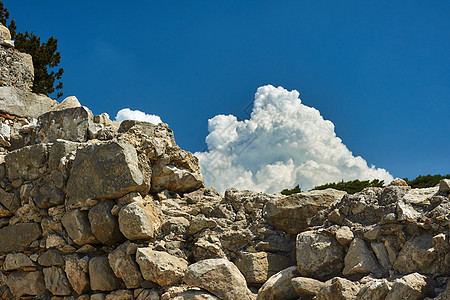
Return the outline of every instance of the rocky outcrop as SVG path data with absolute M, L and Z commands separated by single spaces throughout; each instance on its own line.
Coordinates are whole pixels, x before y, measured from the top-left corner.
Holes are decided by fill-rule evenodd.
M 173 133 L 166 124 L 154 124 L 136 121 L 125 121 L 120 125 L 110 120 L 106 114 L 95 116 L 73 96 L 60 103 L 15 87 L 0 87 L 0 130 L 0 299 L 135 299 L 139 300 L 236 299 L 250 300 L 309 299 L 448 299 L 450 275 L 450 213 L 449 180 L 443 180 L 438 187 L 423 189 L 410 189 L 403 180 L 395 180 L 389 187 L 369 188 L 352 195 L 337 190 L 310 191 L 287 196 L 229 189 L 222 195 L 212 188 L 205 188 L 196 157 L 176 145 Z

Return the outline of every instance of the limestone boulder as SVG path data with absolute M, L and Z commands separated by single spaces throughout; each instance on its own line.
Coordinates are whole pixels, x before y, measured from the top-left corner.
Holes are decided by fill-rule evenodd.
M 24 295 L 40 295 L 44 293 L 46 289 L 44 278 L 42 271 L 29 272 L 19 271 L 15 271 L 8 275 L 7 281 L 6 283 L 14 297 L 17 299 Z
M 35 265 L 28 256 L 22 253 L 11 253 L 7 255 L 5 260 L 3 264 L 3 270 L 8 271 L 17 270 L 21 269 L 25 267 L 31 267 L 35 266 Z
M 348 300 L 352 299 L 356 296 L 359 291 L 359 285 L 345 278 L 335 277 L 325 282 L 318 292 L 315 300 Z
M 268 201 L 264 207 L 263 216 L 269 224 L 288 233 L 295 234 L 299 233 L 309 227 L 311 219 L 318 211 L 325 209 L 331 206 L 331 204 L 340 199 L 346 194 L 346 192 L 330 189 L 324 190 L 316 190 L 299 193 L 280 199 L 272 199 Z
M 426 277 L 418 273 L 412 273 L 397 279 L 396 279 L 385 299 L 388 300 L 401 300 L 405 299 L 412 300 L 424 299 L 428 294 Z
M 4 253 L 25 250 L 28 245 L 34 241 L 40 238 L 42 234 L 41 230 L 38 224 L 34 223 L 19 223 L 7 226 L 0 229 L 0 241 L 2 241 L 0 244 L 0 253 Z
M 223 300 L 236 300 L 234 299 L 249 300 L 254 299 L 254 296 L 248 288 L 244 277 L 237 267 L 232 263 L 225 259 L 206 259 L 190 265 L 187 269 L 184 280 L 187 284 L 204 289 Z
M 317 279 L 327 279 L 337 275 L 342 271 L 344 259 L 344 251 L 342 245 L 338 243 L 334 237 L 326 234 L 315 231 L 308 231 L 297 234 L 296 247 L 296 254 L 298 270 L 301 276 L 314 278 Z
M 38 118 L 37 137 L 38 141 L 42 143 L 49 143 L 54 142 L 58 139 L 62 139 L 77 142 L 85 142 L 88 138 L 88 129 L 92 123 L 92 112 L 85 107 L 75 107 L 61 110 L 51 111 L 43 114 Z
M 198 164 L 198 159 L 189 152 L 182 150 L 176 145 L 172 130 L 169 129 L 167 124 L 161 123 L 157 125 L 147 122 L 129 120 L 125 120 L 120 125 L 119 131 L 122 139 L 130 142 L 137 148 L 140 155 L 140 162 L 143 169 L 150 169 L 151 177 L 151 192 L 156 193 L 166 190 L 181 193 L 187 193 L 204 187 L 203 179 Z
M 46 164 L 48 157 L 48 150 L 47 145 L 43 144 L 39 144 L 21 148 L 14 151 L 9 152 L 5 157 L 6 170 L 8 179 L 12 182 L 17 179 L 22 178 L 25 180 L 34 180 L 38 178 L 44 174 L 46 170 Z
M 120 288 L 121 282 L 115 275 L 109 264 L 108 257 L 101 257 L 97 256 L 90 259 L 89 262 L 89 270 L 90 286 L 92 290 L 97 291 L 112 291 Z
M 353 232 L 352 232 L 348 226 L 343 226 L 337 230 L 335 236 L 337 241 L 342 245 L 346 245 L 350 243 L 353 240 L 354 236 Z
M 53 109 L 54 110 L 65 110 L 65 109 L 81 107 L 81 105 L 77 98 L 74 96 L 71 96 L 67 97 L 60 103 L 56 105 Z
M 124 237 L 120 231 L 119 224 L 117 216 L 112 215 L 111 211 L 116 203 L 112 200 L 101 200 L 98 204 L 91 208 L 88 214 L 89 221 L 91 228 L 91 230 L 94 235 L 101 243 L 106 244 L 113 244 L 119 241 L 124 239 Z
M 132 191 L 141 191 L 145 189 L 146 184 L 143 179 L 143 175 L 138 166 L 137 154 L 135 148 L 126 142 L 110 141 L 89 145 L 77 151 L 71 174 L 68 180 L 66 189 L 69 199 L 69 206 L 82 206 L 87 199 L 114 199 L 119 198 Z M 80 188 L 85 186 L 89 186 L 89 188 Z
M 416 236 L 409 239 L 403 247 L 399 254 L 394 264 L 394 268 L 402 274 L 408 274 L 416 272 L 430 274 L 439 270 L 437 251 L 433 248 L 433 235 L 428 233 Z
M 324 284 L 323 282 L 311 278 L 303 277 L 296 277 L 292 279 L 291 283 L 298 295 L 298 296 L 307 298 L 308 297 L 314 297 L 323 286 Z
M 268 252 L 243 252 L 238 255 L 238 259 L 234 262 L 246 279 L 247 283 L 259 283 L 261 284 L 267 281 L 269 277 L 282 270 L 288 268 L 291 264 L 290 259 L 284 255 L 277 254 Z
M 157 231 L 160 226 L 160 220 L 156 213 L 155 209 L 149 203 L 141 202 L 133 202 L 128 204 L 121 209 L 118 216 L 119 226 L 120 230 L 125 237 L 130 240 L 150 239 L 154 237 Z
M 137 246 L 128 241 L 118 247 L 112 252 L 108 256 L 110 266 L 114 273 L 117 277 L 123 280 L 127 288 L 137 288 L 143 280 L 142 276 L 140 272 L 139 267 L 136 263 L 135 259 L 135 254 Z
M 389 282 L 385 279 L 371 279 L 363 285 L 361 287 L 357 295 L 356 299 L 361 300 L 384 300 L 389 292 L 391 288 L 391 286 Z
M 355 238 L 350 244 L 350 246 L 344 260 L 345 266 L 344 265 L 343 275 L 347 277 L 355 278 L 362 277 L 370 273 L 375 273 L 380 270 L 379 266 L 376 259 L 367 245 L 364 240 L 359 238 Z
M 291 282 L 293 278 L 298 277 L 298 272 L 296 267 L 292 266 L 281 271 L 277 273 L 270 277 L 258 291 L 257 300 L 268 300 L 297 299 L 298 296 Z
M 90 285 L 88 271 L 88 265 L 89 259 L 87 256 L 80 258 L 77 254 L 73 254 L 65 257 L 65 265 L 64 270 L 71 285 L 75 292 L 82 294 L 90 289 Z
M 143 278 L 156 283 L 162 286 L 170 285 L 176 283 L 181 282 L 188 266 L 188 262 L 185 260 L 161 251 L 154 251 L 149 248 L 138 248 L 136 252 L 136 261 L 139 265 Z
M 44 252 L 40 255 L 38 259 L 38 263 L 39 265 L 47 267 L 52 266 L 62 266 L 66 263 L 65 262 L 63 257 L 57 250 L 51 249 Z
M 4 47 L 0 46 L 0 63 L 1 69 L 0 76 L 1 86 L 8 87 L 15 87 L 24 91 L 29 91 L 33 88 L 34 73 L 34 69 L 31 55 L 24 53 L 14 51 L 14 49 L 9 49 L 9 47 Z M 0 37 L 0 44 L 6 42 L 10 39 Z
M 0 38 L 2 39 L 9 40 L 11 39 L 11 35 L 9 29 L 7 27 L 0 23 Z
M 72 289 L 66 276 L 62 268 L 56 267 L 55 266 L 43 269 L 44 280 L 46 287 L 53 295 L 58 296 L 63 296 L 72 294 Z
M 13 115 L 21 117 L 26 117 L 37 118 L 41 115 L 52 110 L 58 103 L 58 102 L 42 94 L 35 94 L 17 87 L 7 86 L 9 87 L 0 87 L 0 103 L 2 103 L 0 111 Z
M 92 243 L 99 243 L 96 237 L 92 233 L 90 224 L 88 218 L 88 212 L 77 209 L 66 212 L 62 218 L 61 221 L 69 236 L 76 244 L 81 246 L 85 244 Z

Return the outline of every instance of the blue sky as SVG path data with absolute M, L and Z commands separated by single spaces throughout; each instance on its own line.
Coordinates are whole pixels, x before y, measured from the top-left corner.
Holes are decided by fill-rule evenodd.
M 247 118 L 257 87 L 269 84 L 299 91 L 303 104 L 318 109 L 324 118 L 334 123 L 336 133 L 355 156 L 361 156 L 371 165 L 388 170 L 395 177 L 415 177 L 420 174 L 450 173 L 450 122 L 450 1 L 40 1 L 4 0 L 20 31 L 29 30 L 44 38 L 57 37 L 62 57 L 64 96 L 74 95 L 96 114 L 107 112 L 113 117 L 121 109 L 126 107 L 157 115 L 174 130 L 177 143 L 184 149 L 194 152 L 206 149 L 205 138 L 208 134 L 207 120 L 219 114 L 233 114 L 240 120 Z

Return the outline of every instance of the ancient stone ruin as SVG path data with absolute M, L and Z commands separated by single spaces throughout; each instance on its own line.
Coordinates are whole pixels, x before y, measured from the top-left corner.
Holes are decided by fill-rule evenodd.
M 196 157 L 176 146 L 173 132 L 165 125 L 134 121 L 114 122 L 105 114 L 95 116 L 73 96 L 59 103 L 45 96 L 30 92 L 33 76 L 31 57 L 14 51 L 6 31 L 2 26 L 0 41 L 0 299 L 91 299 L 184 300 L 219 299 L 225 300 L 344 299 L 450 299 L 450 197 L 450 180 L 442 180 L 438 187 L 412 190 L 403 180 L 396 180 L 385 188 L 369 188 L 352 195 L 336 190 L 311 191 L 287 196 L 229 189 L 222 195 L 204 185 Z

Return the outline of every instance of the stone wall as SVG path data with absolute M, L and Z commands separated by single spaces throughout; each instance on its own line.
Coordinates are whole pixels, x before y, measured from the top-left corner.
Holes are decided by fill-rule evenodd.
M 16 87 L 0 87 L 0 299 L 93 299 L 183 300 L 220 299 L 224 300 L 347 299 L 450 299 L 450 197 L 450 180 L 442 180 L 439 187 L 413 190 L 400 179 L 383 188 L 369 188 L 353 195 L 331 189 L 305 192 L 287 196 L 229 189 L 222 196 L 212 188 L 205 188 L 196 158 L 176 145 L 173 133 L 166 125 L 134 121 L 114 122 L 105 114 L 95 116 L 74 97 L 68 97 L 61 103 Z

